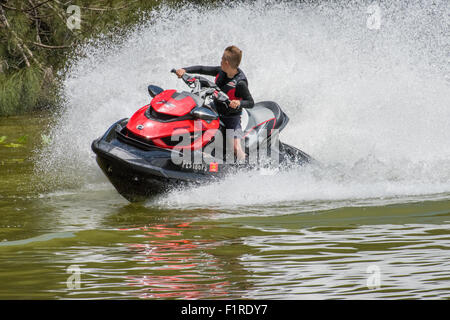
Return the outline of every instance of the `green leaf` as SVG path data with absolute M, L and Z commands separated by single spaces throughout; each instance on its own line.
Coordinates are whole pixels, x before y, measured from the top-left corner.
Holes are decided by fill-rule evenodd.
M 4 141 L 5 141 L 7 137 L 5 136 L 0 136 L 0 143 L 4 143 Z
M 23 147 L 23 146 L 22 144 L 10 143 L 8 144 L 6 144 L 5 147 L 14 148 Z
M 17 139 L 17 142 L 20 144 L 25 144 L 28 138 L 28 135 L 24 135 L 20 137 Z

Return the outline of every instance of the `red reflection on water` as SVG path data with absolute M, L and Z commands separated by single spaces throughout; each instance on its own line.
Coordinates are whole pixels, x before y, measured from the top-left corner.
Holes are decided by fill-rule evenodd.
M 200 283 L 206 281 L 199 275 L 175 275 L 171 276 L 154 276 L 132 277 L 127 277 L 129 281 L 132 281 L 131 285 L 134 286 L 144 287 L 138 295 L 141 298 L 170 298 L 193 299 L 201 299 L 208 298 L 212 296 L 225 296 L 229 293 L 225 290 L 229 285 L 229 281 L 223 281 L 212 283 Z
M 145 243 L 127 244 L 128 248 L 137 254 L 136 260 L 145 264 L 145 269 L 150 274 L 125 277 L 130 285 L 141 287 L 137 295 L 142 298 L 173 298 L 194 299 L 209 298 L 213 296 L 225 296 L 229 293 L 225 290 L 229 285 L 229 281 L 223 281 L 224 277 L 216 274 L 220 263 L 215 258 L 202 250 L 215 244 L 213 240 L 199 240 L 179 239 L 186 228 L 192 228 L 189 222 L 172 226 L 162 224 L 133 228 L 119 229 L 125 231 L 143 231 L 144 237 L 148 239 Z M 160 275 L 161 272 L 174 272 L 169 275 Z

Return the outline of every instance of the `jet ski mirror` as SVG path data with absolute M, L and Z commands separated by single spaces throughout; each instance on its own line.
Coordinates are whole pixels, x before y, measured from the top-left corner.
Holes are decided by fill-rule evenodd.
M 218 119 L 218 114 L 212 110 L 208 108 L 204 107 L 195 107 L 191 112 L 194 118 L 204 120 L 208 122 L 212 121 L 213 120 Z
M 149 85 L 148 87 L 148 91 L 151 97 L 154 97 L 165 90 L 161 89 L 163 88 L 153 85 Z

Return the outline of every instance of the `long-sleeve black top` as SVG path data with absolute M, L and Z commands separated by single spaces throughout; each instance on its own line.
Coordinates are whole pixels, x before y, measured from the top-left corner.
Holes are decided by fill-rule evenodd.
M 239 71 L 233 78 L 228 78 L 226 74 L 222 77 L 221 77 L 220 81 L 216 83 L 221 90 L 225 85 L 231 81 L 241 73 L 241 78 L 243 74 L 244 80 L 239 80 L 236 84 L 235 97 L 240 98 L 240 107 L 232 113 L 241 112 L 241 108 L 252 108 L 254 105 L 254 101 L 249 91 L 247 82 L 245 76 L 240 68 Z M 204 66 L 196 65 L 198 66 L 185 67 L 184 70 L 189 73 L 193 73 L 207 75 L 216 77 L 216 80 L 218 80 L 218 76 L 220 72 L 223 72 L 220 66 Z

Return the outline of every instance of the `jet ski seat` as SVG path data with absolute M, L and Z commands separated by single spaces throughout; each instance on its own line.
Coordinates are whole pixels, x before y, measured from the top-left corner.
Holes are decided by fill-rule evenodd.
M 277 123 L 279 123 L 281 118 L 285 116 L 278 104 L 272 101 L 264 101 L 255 103 L 253 108 L 248 109 L 244 108 L 241 117 L 241 125 L 244 131 L 244 132 L 254 127 L 259 124 L 269 120 L 275 118 Z

